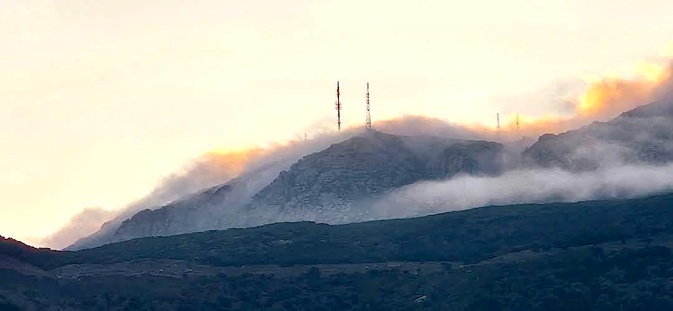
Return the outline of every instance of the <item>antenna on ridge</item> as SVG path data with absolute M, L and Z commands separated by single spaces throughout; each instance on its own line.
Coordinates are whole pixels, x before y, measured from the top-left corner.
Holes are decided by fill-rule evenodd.
M 518 137 L 520 130 L 519 114 L 517 114 L 516 117 L 516 133 Z
M 499 134 L 500 130 L 500 120 L 499 113 L 496 114 L 497 124 L 497 128 L 496 128 Z
M 336 88 L 337 98 L 336 106 L 337 114 L 337 119 L 338 131 L 342 130 L 341 129 L 341 109 L 342 109 L 340 101 L 340 94 L 339 81 L 337 81 L 337 90 Z
M 366 86 L 366 120 L 365 129 L 367 130 L 371 130 L 372 128 L 371 117 L 370 110 L 370 106 L 369 87 L 369 83 L 367 83 Z

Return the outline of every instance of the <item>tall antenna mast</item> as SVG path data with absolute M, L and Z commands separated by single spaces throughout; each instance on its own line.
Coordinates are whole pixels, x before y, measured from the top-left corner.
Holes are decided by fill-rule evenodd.
M 341 109 L 342 109 L 340 101 L 340 96 L 339 81 L 337 81 L 337 91 L 336 89 L 337 97 L 336 107 L 337 113 L 337 117 L 338 131 L 342 130 L 341 129 Z
M 499 113 L 496 114 L 497 124 L 497 130 L 499 134 L 500 131 L 500 120 Z
M 370 109 L 369 87 L 369 83 L 367 83 L 366 86 L 366 122 L 365 126 L 366 130 L 371 130 L 372 128 L 371 118 Z

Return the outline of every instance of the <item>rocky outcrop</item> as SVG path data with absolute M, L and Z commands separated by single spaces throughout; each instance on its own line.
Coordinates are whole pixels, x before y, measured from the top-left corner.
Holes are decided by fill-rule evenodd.
M 301 159 L 299 154 L 278 164 L 272 164 L 273 168 L 249 172 L 231 181 L 153 210 L 144 210 L 124 221 L 119 226 L 107 225 L 80 245 L 88 247 L 145 236 L 168 235 L 214 229 L 252 226 L 281 221 L 294 221 L 305 220 L 330 223 L 360 222 L 370 219 L 369 207 L 371 202 L 391 191 L 419 181 L 447 179 L 461 174 L 484 175 L 497 175 L 507 168 L 522 165 L 532 167 L 557 167 L 574 171 L 591 170 L 604 165 L 631 163 L 657 164 L 673 161 L 673 104 L 656 103 L 631 110 L 608 122 L 595 122 L 579 129 L 556 135 L 550 134 L 543 135 L 530 147 L 523 151 L 526 140 L 510 145 L 508 151 L 498 142 L 448 139 L 429 136 L 404 136 L 368 131 L 319 151 L 327 145 L 322 145 Z
M 255 195 L 249 207 L 250 211 L 247 216 L 246 225 L 256 225 L 276 221 L 290 221 L 307 220 L 330 223 L 342 223 L 368 220 L 367 201 L 392 190 L 418 181 L 449 178 L 457 174 L 496 174 L 502 171 L 501 145 L 493 142 L 452 140 L 432 137 L 409 137 L 392 135 L 374 131 L 370 131 L 362 135 L 332 146 L 323 151 L 305 157 L 295 164 L 287 171 L 282 173 L 268 186 Z
M 502 169 L 502 145 L 493 142 L 456 140 L 425 136 L 412 137 L 393 135 L 375 131 L 368 131 L 318 152 L 305 156 L 273 178 L 260 178 L 265 184 L 249 182 L 256 179 L 254 172 L 154 210 L 147 209 L 139 212 L 121 223 L 119 227 L 98 237 L 95 241 L 98 245 L 141 237 L 169 235 L 191 232 L 234 227 L 244 227 L 281 221 L 308 220 L 331 223 L 358 222 L 368 220 L 367 202 L 394 189 L 422 180 L 434 180 L 448 178 L 458 174 L 498 174 Z
M 636 163 L 659 164 L 668 162 L 673 160 L 673 104 L 667 103 L 654 103 L 631 110 L 608 122 L 595 122 L 576 130 L 572 130 L 558 135 L 546 134 L 540 137 L 537 142 L 525 151 L 523 155 L 525 164 L 533 166 L 558 167 L 573 171 L 583 171 L 595 169 L 599 167 L 627 163 Z
M 232 191 L 232 184 L 225 184 L 207 190 L 183 200 L 175 202 L 160 208 L 154 210 L 146 209 L 139 212 L 129 219 L 123 222 L 113 235 L 112 242 L 121 241 L 139 237 L 172 235 L 197 231 L 203 231 L 211 229 L 217 229 L 219 224 L 217 220 L 220 215 L 217 215 L 208 208 L 227 201 L 228 197 Z

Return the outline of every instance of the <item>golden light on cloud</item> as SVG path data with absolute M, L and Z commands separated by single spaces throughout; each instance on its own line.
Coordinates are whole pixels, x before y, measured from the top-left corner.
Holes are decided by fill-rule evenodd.
M 219 169 L 224 171 L 233 176 L 237 176 L 243 173 L 262 158 L 280 150 L 287 149 L 295 144 L 300 143 L 300 139 L 296 139 L 278 142 L 268 142 L 264 144 L 236 149 L 220 148 L 214 148 L 203 156 L 204 160 L 212 164 Z
M 235 176 L 242 173 L 250 162 L 268 153 L 269 149 L 255 148 L 251 148 L 249 149 L 230 150 L 222 149 L 216 149 L 205 155 L 206 159 L 214 163 L 230 173 L 230 174 Z
M 576 112 L 579 117 L 601 117 L 610 116 L 640 105 L 647 104 L 650 99 L 652 92 L 664 81 L 668 78 L 669 72 L 665 66 L 659 64 L 643 61 L 639 61 L 634 64 L 629 72 L 622 76 L 609 76 L 603 79 L 591 81 L 587 87 L 586 91 L 578 98 L 576 105 Z
M 455 124 L 455 128 L 462 128 L 473 133 L 480 133 L 486 137 L 497 139 L 515 140 L 525 136 L 534 137 L 547 133 L 560 133 L 596 121 L 606 121 L 615 117 L 621 113 L 656 100 L 656 91 L 671 79 L 671 67 L 663 63 L 658 63 L 640 60 L 620 72 L 612 71 L 601 76 L 594 74 L 582 77 L 586 85 L 583 91 L 562 104 L 570 105 L 571 109 L 565 114 L 529 115 L 522 113 L 500 114 L 500 129 L 497 128 L 495 113 L 491 123 Z M 442 124 L 433 125 L 428 117 L 421 128 L 414 130 L 419 133 L 431 132 L 446 125 Z M 394 119 L 388 121 L 399 126 L 399 120 Z M 379 122 L 379 127 L 384 126 L 389 122 Z
M 573 108 L 570 115 L 554 115 L 532 116 L 523 114 L 519 115 L 514 114 L 501 116 L 502 120 L 501 133 L 506 137 L 516 137 L 522 135 L 532 136 L 547 133 L 558 133 L 594 121 L 604 121 L 612 118 L 627 110 L 650 103 L 656 99 L 655 93 L 662 85 L 671 79 L 671 69 L 668 65 L 640 60 L 636 62 L 626 70 L 620 73 L 610 72 L 602 77 L 598 75 L 586 75 L 582 78 L 586 84 L 586 89 L 571 102 Z M 671 49 L 673 53 L 673 44 Z
M 642 60 L 637 62 L 634 66 L 634 70 L 636 74 L 643 77 L 648 81 L 655 83 L 661 82 L 666 76 L 667 72 L 666 67 L 659 64 L 643 61 Z

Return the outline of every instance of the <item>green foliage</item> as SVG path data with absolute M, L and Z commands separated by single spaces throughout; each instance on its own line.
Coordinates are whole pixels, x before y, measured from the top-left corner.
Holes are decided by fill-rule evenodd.
M 653 246 L 612 250 L 595 247 L 576 248 L 552 257 L 500 264 L 481 265 L 423 273 L 416 273 L 399 270 L 370 271 L 365 273 L 323 275 L 316 267 L 299 276 L 282 278 L 265 275 L 226 275 L 180 278 L 161 277 L 148 275 L 83 277 L 77 280 L 53 280 L 0 274 L 3 279 L 13 282 L 0 284 L 0 292 L 11 286 L 13 290 L 19 290 L 38 310 L 57 306 L 64 309 L 85 310 L 542 310 L 671 310 L 673 306 L 673 286 L 669 275 L 673 268 L 673 255 L 668 247 Z
M 334 264 L 401 261 L 408 262 L 438 262 L 439 268 L 433 270 L 388 268 L 363 272 L 327 272 L 317 266 L 286 277 L 261 274 L 184 275 L 180 277 L 159 276 L 148 273 L 82 275 L 75 279 L 25 273 L 0 268 L 0 309 L 121 310 L 673 310 L 673 255 L 670 248 L 673 240 L 673 195 L 662 195 L 643 199 L 489 207 L 417 218 L 334 226 L 306 222 L 277 224 L 247 229 L 236 229 L 133 240 L 79 252 L 60 252 L 34 249 L 13 240 L 0 240 L 0 257 L 7 256 L 47 269 L 76 263 L 91 264 L 107 264 L 142 259 L 175 259 L 215 266 L 231 266 L 276 264 L 293 269 L 293 265 Z
M 37 258 L 34 263 L 46 269 L 72 263 L 111 263 L 143 258 L 181 259 L 209 265 L 234 266 L 257 264 L 279 264 L 283 265 L 329 263 L 352 263 L 398 261 L 446 261 L 477 262 L 497 256 L 527 249 L 539 250 L 596 244 L 627 239 L 640 239 L 662 234 L 673 234 L 673 194 L 639 199 L 545 204 L 531 204 L 487 207 L 410 219 L 389 220 L 334 226 L 307 222 L 274 224 L 254 228 L 213 231 L 173 236 L 137 239 L 83 251 L 62 253 L 48 261 Z
M 19 241 L 13 239 L 0 236 L 0 256 L 7 256 L 41 267 L 46 267 L 54 265 L 54 262 L 58 262 L 64 258 L 62 253 L 60 253 L 47 249 L 37 249 L 29 246 Z

